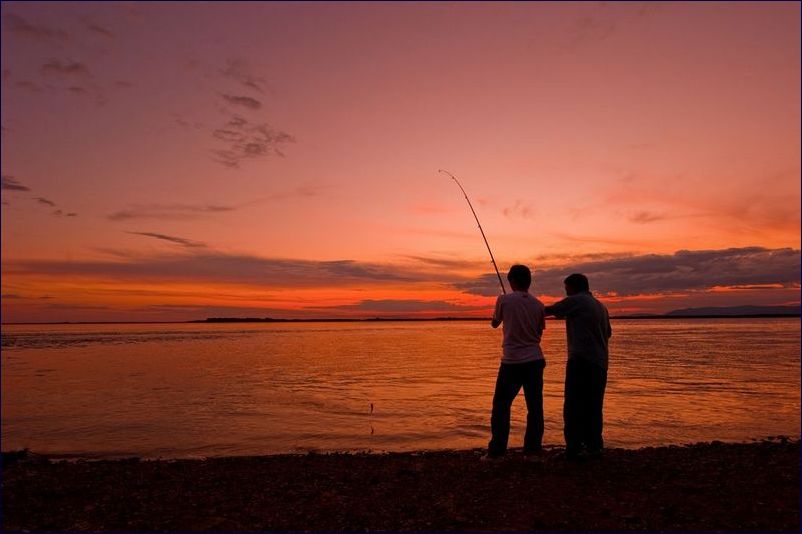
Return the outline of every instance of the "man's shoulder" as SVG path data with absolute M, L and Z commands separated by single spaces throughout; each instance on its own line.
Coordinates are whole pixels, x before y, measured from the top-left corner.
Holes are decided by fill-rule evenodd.
M 523 299 L 525 306 L 540 313 L 544 313 L 545 307 L 542 301 L 533 295 L 529 294 L 526 294 Z
M 517 300 L 536 303 L 542 305 L 542 302 L 536 297 L 530 293 L 526 292 L 516 291 L 500 296 L 504 298 L 511 300 Z
M 602 302 L 597 298 L 595 294 L 591 293 L 586 294 L 590 301 L 601 307 L 606 309 L 606 307 L 603 302 Z

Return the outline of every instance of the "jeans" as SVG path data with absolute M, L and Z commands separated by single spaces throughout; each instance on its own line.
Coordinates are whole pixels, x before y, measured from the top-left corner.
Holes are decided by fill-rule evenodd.
M 540 451 L 544 429 L 543 400 L 542 392 L 543 386 L 543 372 L 545 365 L 545 360 L 536 360 L 530 362 L 515 364 L 502 363 L 499 368 L 493 400 L 491 420 L 491 427 L 492 437 L 488 447 L 488 454 L 493 455 L 501 455 L 506 452 L 510 428 L 510 410 L 513 400 L 523 386 L 527 409 L 527 424 L 524 442 L 524 451 Z
M 599 366 L 582 359 L 574 357 L 567 360 L 564 397 L 564 433 L 566 444 L 566 454 L 573 455 L 578 453 L 584 448 L 591 452 L 601 451 L 603 447 L 602 429 L 603 425 L 603 402 L 607 379 L 607 370 Z

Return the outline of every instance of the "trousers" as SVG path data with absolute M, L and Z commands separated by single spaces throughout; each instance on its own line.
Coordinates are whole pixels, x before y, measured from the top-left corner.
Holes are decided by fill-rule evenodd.
M 603 403 L 607 380 L 607 370 L 586 360 L 575 357 L 568 359 L 566 369 L 563 416 L 564 420 L 564 434 L 567 454 L 575 454 L 584 448 L 592 452 L 602 451 L 603 445 L 602 431 L 603 427 Z
M 499 368 L 493 399 L 491 419 L 491 432 L 492 436 L 488 446 L 488 454 L 493 455 L 503 455 L 507 449 L 510 427 L 510 409 L 513 401 L 523 386 L 527 409 L 527 424 L 524 441 L 524 451 L 537 451 L 541 449 L 544 426 L 543 403 L 543 373 L 545 366 L 545 360 L 537 360 L 529 362 L 516 364 L 502 363 Z

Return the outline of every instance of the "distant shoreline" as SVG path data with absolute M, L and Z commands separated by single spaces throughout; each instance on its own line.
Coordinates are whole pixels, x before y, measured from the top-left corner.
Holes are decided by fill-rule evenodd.
M 6 322 L 0 323 L 1 326 L 24 325 L 79 325 L 102 324 L 207 324 L 230 323 L 354 323 L 387 322 L 482 322 L 490 321 L 490 317 L 480 318 L 445 317 L 427 318 L 385 318 L 381 317 L 365 318 L 337 318 L 303 319 L 253 318 L 227 318 L 212 318 L 182 321 L 80 321 L 42 322 Z M 683 315 L 629 315 L 611 316 L 611 320 L 673 320 L 696 319 L 743 319 L 766 318 L 776 319 L 801 318 L 801 313 L 791 313 L 789 314 L 741 314 L 737 315 L 717 314 Z M 550 318 L 547 320 L 559 320 Z

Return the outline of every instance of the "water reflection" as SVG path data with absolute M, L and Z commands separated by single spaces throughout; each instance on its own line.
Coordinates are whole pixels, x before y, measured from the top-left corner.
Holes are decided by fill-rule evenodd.
M 484 447 L 489 436 L 489 411 L 500 351 L 500 334 L 481 322 L 438 323 L 243 324 L 3 326 L 2 338 L 2 438 L 4 450 L 27 447 L 39 452 L 163 456 L 258 454 L 304 450 L 360 449 L 399 450 Z M 720 319 L 716 320 L 615 321 L 606 405 L 606 442 L 611 446 L 631 447 L 716 439 L 739 440 L 778 434 L 800 434 L 800 325 L 797 319 Z M 563 324 L 550 321 L 543 340 L 548 364 L 544 374 L 545 444 L 562 444 L 561 412 L 565 349 Z M 514 403 L 510 446 L 521 446 L 525 412 L 522 398 Z

